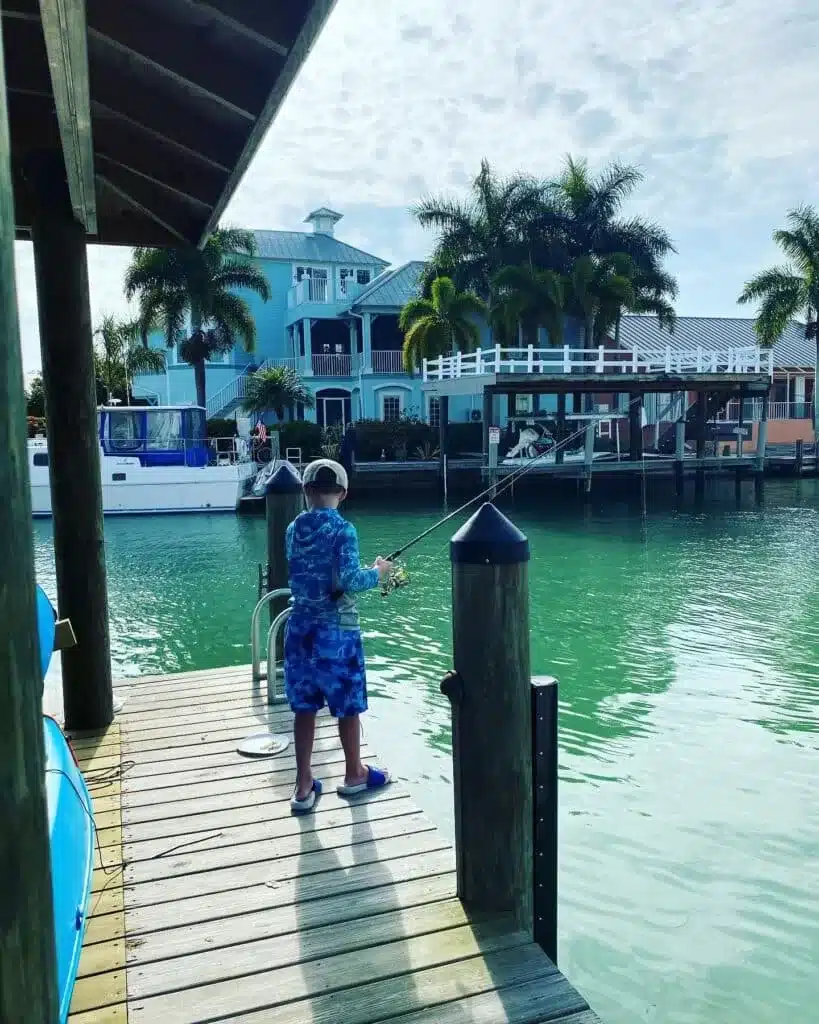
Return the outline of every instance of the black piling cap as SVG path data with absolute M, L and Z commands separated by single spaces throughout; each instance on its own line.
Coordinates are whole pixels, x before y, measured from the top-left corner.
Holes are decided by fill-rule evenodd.
M 450 556 L 452 563 L 469 564 L 500 565 L 521 563 L 529 560 L 530 554 L 528 538 L 491 503 L 485 503 L 478 510 L 453 536 L 450 543 Z
M 302 482 L 298 470 L 288 461 L 284 461 L 273 474 L 265 489 L 265 494 L 284 494 L 302 492 Z

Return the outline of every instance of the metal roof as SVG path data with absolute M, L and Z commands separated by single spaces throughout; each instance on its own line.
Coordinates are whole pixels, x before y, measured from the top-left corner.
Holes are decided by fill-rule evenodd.
M 336 1 L 184 0 L 2 0 L 2 40 L 5 60 L 17 237 L 28 237 L 38 198 L 29 185 L 47 166 L 50 181 L 59 175 L 66 178 L 73 210 L 94 242 L 162 246 L 201 242 L 216 225 Z
M 758 344 L 753 318 L 691 317 L 678 317 L 673 333 L 660 328 L 658 321 L 654 316 L 627 315 L 622 318 L 620 332 L 620 346 L 625 349 L 638 348 L 665 348 L 669 346 L 674 350 L 690 350 L 699 347 L 708 350 L 753 346 Z M 774 346 L 774 365 L 778 368 L 813 368 L 816 356 L 814 343 L 804 337 L 804 324 L 792 321 Z
M 377 277 L 356 299 L 352 308 L 376 307 L 380 308 L 387 307 L 401 309 L 410 299 L 419 296 L 420 278 L 425 266 L 423 261 L 411 261 L 398 267 L 386 271 Z
M 376 264 L 386 267 L 387 261 L 348 245 L 327 234 L 269 230 L 254 231 L 259 258 L 290 260 L 302 260 L 308 262 L 328 262 L 355 265 L 371 265 Z

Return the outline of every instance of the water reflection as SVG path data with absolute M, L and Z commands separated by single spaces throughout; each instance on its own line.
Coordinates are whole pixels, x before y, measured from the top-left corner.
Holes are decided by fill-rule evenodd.
M 764 506 L 756 506 L 746 487 L 737 506 L 732 488 L 709 488 L 697 505 L 648 492 L 646 509 L 625 502 L 579 509 L 542 500 L 518 501 L 512 516 L 531 539 L 531 624 L 533 672 L 556 675 L 561 681 L 561 964 L 609 1024 L 649 1021 L 685 1024 L 809 1024 L 819 1001 L 819 889 L 819 816 L 814 793 L 819 761 L 819 621 L 819 498 L 816 481 L 767 483 Z M 116 673 L 183 670 L 249 661 L 249 618 L 256 593 L 257 564 L 264 558 L 264 523 L 225 517 L 108 520 L 105 527 Z M 438 683 L 451 664 L 448 541 L 456 522 L 415 550 L 408 561 L 412 585 L 385 600 L 373 594 L 362 601 L 373 699 L 367 737 L 411 786 L 428 813 L 451 832 L 450 715 Z M 392 550 L 436 520 L 438 509 L 406 504 L 398 512 L 384 505 L 351 506 L 366 558 Z M 49 524 L 36 523 L 37 576 L 54 596 Z

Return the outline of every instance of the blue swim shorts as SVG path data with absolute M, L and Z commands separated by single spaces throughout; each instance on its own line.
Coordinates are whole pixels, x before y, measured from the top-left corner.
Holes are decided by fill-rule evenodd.
M 332 716 L 338 718 L 359 715 L 367 710 L 367 699 L 364 654 L 360 631 L 344 629 L 324 623 L 291 616 L 286 625 L 284 648 L 284 666 L 285 694 L 293 712 L 318 712 L 326 703 Z

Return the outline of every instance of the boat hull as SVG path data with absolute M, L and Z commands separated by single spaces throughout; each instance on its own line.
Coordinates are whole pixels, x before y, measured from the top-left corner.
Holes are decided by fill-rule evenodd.
M 44 716 L 46 782 L 59 1001 L 59 1024 L 67 1020 L 85 932 L 92 883 L 94 854 L 94 828 L 92 804 L 85 782 L 75 762 L 67 741 L 56 721 Z
M 251 463 L 239 463 L 198 467 L 194 466 L 142 466 L 138 458 L 102 456 L 101 461 L 103 511 L 105 515 L 118 515 L 196 512 L 231 512 L 235 510 L 255 469 Z M 48 465 L 40 465 L 30 456 L 32 510 L 34 517 L 47 517 L 52 514 Z

